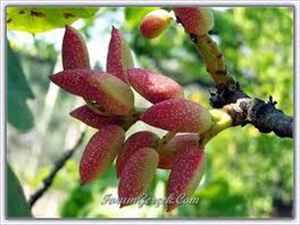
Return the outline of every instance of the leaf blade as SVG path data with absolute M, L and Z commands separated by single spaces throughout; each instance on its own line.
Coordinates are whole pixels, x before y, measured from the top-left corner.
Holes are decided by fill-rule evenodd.
M 32 7 L 7 7 L 7 19 L 8 29 L 13 30 L 29 32 L 34 33 L 38 33 L 48 31 L 52 29 L 65 27 L 65 25 L 69 25 L 76 21 L 77 19 L 82 18 L 87 18 L 93 16 L 97 12 L 99 8 L 94 7 L 76 8 L 68 8 L 46 7 L 38 7 L 40 8 Z
M 6 182 L 7 194 L 6 204 L 7 212 L 7 216 L 10 217 L 31 217 L 30 207 L 28 202 L 26 201 L 24 193 L 21 185 L 17 177 L 14 173 L 9 164 L 7 166 Z

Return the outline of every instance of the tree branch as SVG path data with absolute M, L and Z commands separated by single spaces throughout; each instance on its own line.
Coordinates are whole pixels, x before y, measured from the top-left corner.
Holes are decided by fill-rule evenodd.
M 226 68 L 223 55 L 214 41 L 208 34 L 200 36 L 197 36 L 190 34 L 191 39 L 194 43 L 198 52 L 203 58 L 208 72 L 211 76 L 215 83 L 216 91 L 215 93 L 210 93 L 210 103 L 213 108 L 224 108 L 229 113 L 233 120 L 233 125 L 239 125 L 244 126 L 247 124 L 251 124 L 257 128 L 260 132 L 265 133 L 273 132 L 280 137 L 293 137 L 293 118 L 284 114 L 285 113 L 275 107 L 276 103 L 271 96 L 267 102 L 257 98 L 249 96 L 242 91 L 238 82 L 234 80 L 232 76 L 228 72 Z
M 54 166 L 49 174 L 43 181 L 43 185 L 30 196 L 29 202 L 31 209 L 33 206 L 39 198 L 41 198 L 46 191 L 50 188 L 57 174 L 65 165 L 67 161 L 71 158 L 75 151 L 76 151 L 83 141 L 85 134 L 85 132 L 83 132 L 73 148 L 64 152 L 64 153 L 54 164 Z
M 240 98 L 234 103 L 228 104 L 223 107 L 228 114 L 232 117 L 233 121 L 233 125 L 239 125 L 243 126 L 247 124 L 251 124 L 255 126 L 260 132 L 264 133 L 268 133 L 273 131 L 277 136 L 282 137 L 293 137 L 293 118 L 286 115 L 280 110 L 275 107 L 276 102 L 273 101 L 271 96 L 269 101 L 265 102 L 257 98 Z

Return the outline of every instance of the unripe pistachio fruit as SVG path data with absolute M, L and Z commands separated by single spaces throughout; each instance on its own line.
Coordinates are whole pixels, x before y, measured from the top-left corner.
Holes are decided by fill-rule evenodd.
M 87 125 L 96 129 L 100 129 L 105 126 L 110 125 L 122 125 L 122 121 L 123 122 L 120 117 L 116 116 L 109 116 L 101 115 L 96 113 L 92 110 L 90 108 L 88 105 L 83 105 L 73 110 L 70 114 L 72 117 L 78 120 L 79 120 Z
M 63 68 L 64 70 L 71 69 L 86 69 L 90 68 L 88 49 L 87 48 L 84 40 L 82 36 L 77 30 L 72 27 L 67 25 L 65 29 L 65 33 L 63 39 L 62 54 Z
M 112 114 L 117 115 L 128 115 L 133 112 L 134 106 L 134 95 L 128 84 L 119 79 L 119 78 L 108 73 L 103 73 L 101 74 L 96 74 L 89 76 L 88 80 L 91 86 L 97 89 L 99 94 L 97 95 L 100 101 L 96 102 L 103 106 L 106 110 Z
M 149 131 L 139 131 L 128 137 L 123 146 L 122 149 L 118 155 L 116 162 L 117 177 L 119 177 L 123 169 L 131 156 L 137 151 L 138 151 L 143 148 L 148 147 L 154 148 L 157 145 L 159 138 L 157 135 Z
M 103 72 L 94 70 L 86 69 L 74 69 L 70 70 L 65 70 L 61 72 L 49 76 L 50 80 L 65 90 L 75 95 L 81 96 L 87 100 L 94 101 L 105 108 L 106 111 L 114 115 L 128 115 L 133 112 L 134 104 L 134 95 L 128 84 L 119 79 L 119 78 L 108 73 Z
M 174 97 L 178 97 L 183 96 L 183 88 L 176 82 L 170 78 L 166 76 L 149 70 L 135 68 L 128 70 L 128 78 L 129 82 L 136 91 L 152 103 L 157 103 Z
M 196 103 L 186 99 L 182 98 L 172 98 L 167 100 L 160 102 L 154 105 L 144 112 L 141 116 L 141 120 L 146 123 L 153 126 L 170 131 L 177 132 L 186 132 L 197 133 L 201 134 L 208 130 L 212 125 L 212 119 L 209 111 L 205 108 Z
M 180 8 L 175 8 L 174 11 L 176 16 L 182 24 L 186 32 L 196 35 L 200 36 L 205 34 L 209 32 L 213 27 L 214 25 L 214 21 L 213 14 L 211 10 L 212 9 L 201 7 L 178 7 Z
M 111 164 L 118 153 L 121 149 L 125 138 L 125 132 L 121 127 L 114 125 L 104 127 L 96 133 L 94 135 L 90 140 L 85 149 L 82 155 L 80 163 L 80 178 L 81 184 L 85 184 L 94 181 L 98 177 L 100 177 Z
M 155 172 L 158 164 L 159 158 L 157 153 L 154 149 L 146 147 L 139 150 L 134 153 L 128 160 L 124 168 L 121 173 L 120 178 L 118 189 L 118 193 L 119 201 L 121 202 L 120 207 L 121 207 L 135 203 L 131 201 L 140 197 L 146 192 L 150 185 L 155 175 Z
M 96 71 L 88 69 L 67 69 L 69 70 L 64 70 L 55 74 L 50 75 L 49 78 L 51 81 L 66 91 L 70 93 L 75 95 L 80 96 L 88 100 L 97 100 L 98 98 L 98 93 L 97 89 L 93 87 L 89 84 L 88 79 L 92 74 L 97 74 L 98 76 L 98 71 Z
M 167 186 L 167 194 L 169 201 L 167 204 L 167 211 L 171 211 L 179 205 L 177 201 L 179 196 L 183 196 L 184 198 L 188 198 L 193 194 L 197 187 L 201 179 L 203 173 L 205 156 L 204 150 L 194 145 L 186 145 L 176 156 L 175 161 L 170 173 Z
M 177 155 L 185 146 L 190 145 L 198 146 L 199 148 L 199 135 L 194 133 L 190 133 L 188 134 L 178 134 L 167 143 L 157 150 L 159 154 L 159 163 L 158 168 L 166 169 L 170 169 L 172 168 Z
M 129 47 L 124 38 L 122 34 L 117 28 L 113 27 L 112 28 L 111 37 L 109 45 L 109 49 L 107 55 L 107 63 L 106 68 L 107 72 L 117 77 L 122 80 L 122 81 L 127 82 L 127 70 L 133 67 L 134 64 L 133 61 L 132 55 Z
M 143 36 L 150 39 L 157 37 L 166 29 L 170 22 L 172 18 L 172 17 L 168 11 L 161 9 L 157 9 L 159 10 L 155 10 L 149 13 L 143 18 L 141 23 L 140 26 L 140 30 Z

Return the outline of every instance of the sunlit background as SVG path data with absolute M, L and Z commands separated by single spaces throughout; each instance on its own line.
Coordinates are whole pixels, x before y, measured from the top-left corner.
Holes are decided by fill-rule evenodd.
M 201 198 L 197 204 L 185 205 L 169 213 L 165 213 L 162 206 L 131 206 L 120 209 L 118 205 L 105 205 L 101 204 L 105 195 L 110 194 L 117 198 L 117 180 L 112 166 L 105 175 L 92 184 L 83 187 L 79 185 L 78 162 L 85 145 L 95 130 L 87 127 L 69 116 L 70 111 L 83 103 L 80 99 L 63 91 L 48 80 L 48 75 L 62 70 L 61 49 L 64 29 L 60 28 L 37 34 L 8 30 L 7 37 L 10 47 L 8 51 L 8 63 L 14 66 L 14 76 L 8 75 L 8 149 L 7 154 L 8 160 L 22 183 L 27 198 L 40 186 L 52 167 L 54 161 L 68 149 L 72 147 L 83 131 L 88 130 L 84 143 L 55 179 L 53 186 L 34 206 L 32 210 L 33 216 L 41 218 L 73 217 L 78 218 L 171 218 L 175 217 L 196 218 L 214 218 L 219 217 L 242 218 L 292 217 L 293 195 L 293 141 L 270 134 L 261 134 L 252 126 L 230 128 L 220 134 L 208 144 L 205 175 L 194 196 Z M 278 107 L 289 115 L 293 115 L 293 8 L 247 8 L 214 8 L 215 26 L 211 33 L 224 53 L 228 69 L 240 83 L 242 88 L 250 95 L 266 99 L 271 95 L 278 103 Z M 91 17 L 78 20 L 71 25 L 81 31 L 85 38 L 90 55 L 91 65 L 106 70 L 106 56 L 112 25 L 120 29 L 133 52 L 136 66 L 158 71 L 173 78 L 185 87 L 185 96 L 208 107 L 208 90 L 213 89 L 213 84 L 202 62 L 189 38 L 184 32 L 183 28 L 174 23 L 158 38 L 151 40 L 144 39 L 139 32 L 139 19 L 154 8 L 114 8 L 102 7 Z M 157 198 L 163 198 L 169 171 L 159 169 L 148 193 Z M 140 122 L 130 129 L 128 134 L 145 129 L 146 125 Z M 150 104 L 137 95 L 137 105 Z

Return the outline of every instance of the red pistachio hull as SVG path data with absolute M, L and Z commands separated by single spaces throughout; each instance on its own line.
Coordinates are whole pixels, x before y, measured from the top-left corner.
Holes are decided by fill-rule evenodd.
M 125 82 L 127 82 L 127 70 L 133 67 L 133 61 L 131 53 L 129 48 L 123 37 L 123 36 L 119 30 L 114 27 L 112 28 L 111 39 L 109 45 L 108 55 L 107 56 L 107 65 L 106 69 L 108 73 L 112 74 L 120 79 Z
M 134 108 L 134 95 L 132 91 L 128 85 L 124 82 L 118 78 L 110 74 L 103 72 L 101 76 L 95 75 L 91 75 L 88 79 L 90 85 L 94 88 L 96 88 L 99 94 L 98 95 L 97 103 L 104 107 L 106 111 L 114 115 L 128 115 L 132 113 Z
M 213 27 L 214 25 L 214 21 L 212 11 L 207 8 L 193 7 L 178 7 L 180 8 L 175 8 L 174 11 L 176 16 L 182 24 L 186 32 L 200 36 L 205 34 L 209 32 Z
M 181 135 L 177 135 L 169 142 L 165 145 L 164 145 L 158 150 L 159 156 L 159 163 L 158 167 L 164 169 L 171 169 L 176 158 L 176 156 L 180 150 L 184 149 L 186 145 L 192 145 L 199 146 L 199 139 L 200 139 L 198 134 L 183 134 Z
M 124 130 L 121 127 L 114 125 L 104 127 L 100 130 L 91 138 L 84 151 L 81 158 L 80 165 L 80 178 L 81 184 L 85 184 L 89 183 L 93 181 L 98 177 L 100 177 L 111 164 L 118 153 L 121 149 L 123 142 L 124 142 L 125 134 Z
M 157 9 L 159 10 L 155 10 L 147 14 L 142 20 L 140 26 L 140 31 L 143 36 L 150 39 L 154 38 L 158 36 L 166 29 L 170 22 L 172 18 L 170 15 L 168 11 L 161 9 Z
M 178 83 L 166 76 L 153 72 L 149 70 L 141 69 L 129 69 L 128 72 L 128 76 L 129 82 L 135 90 L 145 98 L 151 102 L 156 103 L 172 98 L 176 97 L 183 96 L 183 89 Z
M 90 67 L 88 50 L 86 46 L 85 42 L 82 36 L 77 30 L 72 27 L 67 25 L 66 28 L 63 40 L 62 53 L 63 68 L 64 70 L 75 69 L 89 69 Z
M 96 129 L 100 129 L 105 126 L 110 125 L 121 125 L 122 123 L 122 121 L 120 117 L 114 116 L 106 116 L 100 115 L 91 110 L 88 105 L 84 105 L 82 106 L 77 108 L 70 113 L 71 116 L 79 120 L 87 125 Z
M 147 190 L 155 174 L 156 169 L 158 164 L 158 154 L 154 149 L 150 148 L 142 148 L 134 153 L 129 159 L 121 173 L 119 182 L 118 191 L 119 201 L 121 202 L 120 207 L 132 204 L 135 200 L 143 195 Z
M 170 131 L 179 132 L 195 132 L 202 133 L 206 131 L 211 127 L 212 123 L 211 116 L 208 110 L 202 107 L 198 104 L 191 101 L 180 98 L 174 98 L 167 100 L 163 101 L 154 105 L 150 108 L 141 116 L 141 120 L 150 125 L 163 129 Z
M 135 133 L 128 138 L 125 142 L 125 143 L 122 149 L 117 158 L 116 163 L 117 177 L 119 177 L 125 165 L 131 156 L 137 151 L 143 148 L 148 147 L 152 147 L 154 148 L 157 143 L 159 139 L 157 135 L 149 131 L 141 131 L 136 133 Z
M 178 199 L 183 198 L 190 197 L 193 193 L 197 187 L 201 179 L 204 166 L 204 151 L 198 147 L 194 145 L 188 145 L 181 151 L 177 154 L 175 162 L 170 174 L 167 186 L 167 197 L 168 201 L 167 206 L 167 211 L 170 211 L 174 209 L 178 206 Z
M 96 88 L 90 85 L 88 81 L 89 76 L 94 75 L 100 76 L 101 72 L 88 69 L 73 69 L 71 70 L 65 70 L 49 76 L 49 79 L 57 85 L 66 91 L 72 94 L 83 97 L 88 100 L 98 100 L 99 94 Z

